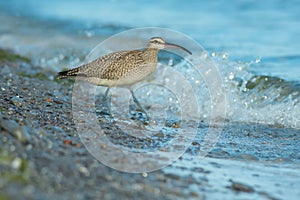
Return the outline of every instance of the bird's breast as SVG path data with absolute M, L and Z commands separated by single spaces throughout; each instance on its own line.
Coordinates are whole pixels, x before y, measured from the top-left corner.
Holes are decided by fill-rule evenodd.
M 131 85 L 138 82 L 143 80 L 146 78 L 155 71 L 157 64 L 158 63 L 146 63 L 148 64 L 143 64 L 136 68 L 133 68 L 129 71 L 122 77 L 118 80 L 118 84 L 116 85 Z

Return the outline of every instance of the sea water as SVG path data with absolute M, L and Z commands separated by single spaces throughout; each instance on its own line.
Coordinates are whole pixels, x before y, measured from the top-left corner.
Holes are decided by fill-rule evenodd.
M 36 65 L 56 71 L 76 66 L 82 62 L 87 54 L 98 44 L 105 39 L 117 33 L 134 28 L 147 27 L 151 26 L 169 28 L 179 31 L 191 37 L 204 47 L 221 72 L 228 102 L 226 119 L 234 122 L 261 123 L 299 129 L 300 125 L 300 48 L 300 3 L 293 1 L 268 0 L 264 1 L 236 0 L 225 2 L 220 0 L 214 1 L 188 1 L 170 0 L 161 2 L 149 1 L 98 1 L 90 0 L 82 2 L 78 0 L 74 1 L 62 0 L 44 1 L 30 0 L 24 1 L 18 0 L 4 1 L 0 2 L 0 47 L 12 49 L 21 54 L 30 57 Z M 202 109 L 202 119 L 209 118 L 209 110 Z M 208 103 L 204 98 L 200 107 L 206 108 Z M 198 96 L 206 96 L 205 92 L 198 90 Z

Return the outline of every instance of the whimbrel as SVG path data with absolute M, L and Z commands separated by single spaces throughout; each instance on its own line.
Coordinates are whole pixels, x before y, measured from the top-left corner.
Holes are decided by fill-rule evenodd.
M 61 79 L 64 78 L 75 78 L 80 80 L 84 80 L 96 85 L 100 86 L 104 86 L 108 87 L 105 93 L 106 98 L 110 88 L 116 86 L 127 87 L 130 91 L 132 95 L 133 99 L 136 104 L 146 115 L 150 119 L 147 113 L 141 105 L 135 96 L 130 86 L 137 82 L 141 81 L 151 74 L 156 68 L 158 60 L 158 54 L 159 50 L 169 47 L 173 47 L 182 49 L 190 54 L 192 54 L 190 51 L 183 47 L 175 44 L 165 42 L 163 38 L 159 37 L 152 37 L 148 43 L 147 48 L 141 50 L 121 51 L 108 54 L 98 58 L 88 63 L 82 65 L 76 68 L 70 70 L 59 72 L 57 78 Z

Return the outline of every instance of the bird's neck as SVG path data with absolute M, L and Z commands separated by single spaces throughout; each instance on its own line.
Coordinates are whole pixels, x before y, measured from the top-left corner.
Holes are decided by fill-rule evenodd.
M 156 53 L 157 54 L 159 50 L 160 49 L 149 47 L 144 50 L 144 51 L 152 53 Z
M 159 49 L 155 48 L 146 48 L 144 51 L 145 54 L 147 58 L 152 60 L 153 61 L 157 61 L 157 57 Z

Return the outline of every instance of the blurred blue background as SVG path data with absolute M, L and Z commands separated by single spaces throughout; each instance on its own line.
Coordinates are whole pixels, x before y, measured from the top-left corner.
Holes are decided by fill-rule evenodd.
M 31 54 L 30 46 L 35 50 L 35 40 L 44 40 L 55 35 L 60 31 L 72 37 L 82 36 L 84 44 L 78 45 L 87 52 L 97 42 L 118 32 L 132 28 L 141 27 L 156 26 L 174 29 L 184 33 L 193 38 L 210 52 L 224 52 L 229 55 L 231 61 L 239 61 L 246 62 L 261 59 L 260 63 L 250 68 L 254 73 L 276 76 L 289 80 L 300 81 L 300 11 L 300 3 L 296 0 L 285 1 L 281 0 L 267 0 L 263 1 L 245 0 L 236 0 L 224 1 L 220 0 L 208 1 L 200 1 L 196 0 L 188 1 L 175 0 L 157 1 L 146 0 L 142 1 L 132 1 L 110 0 L 105 1 L 91 0 L 84 1 L 76 0 L 55 0 L 49 1 L 27 0 L 0 0 L 1 20 L 0 35 L 0 43 L 4 46 Z M 2 35 L 13 31 L 17 38 L 9 40 Z M 29 35 L 37 36 L 27 45 Z M 54 42 L 59 46 L 61 42 L 52 41 L 50 46 L 53 50 Z M 96 39 L 91 42 L 85 40 L 85 36 Z M 66 42 L 65 46 L 72 47 L 72 41 Z M 46 59 L 52 56 L 41 54 Z M 46 42 L 36 46 L 47 46 Z M 22 24 L 28 24 L 21 30 Z M 22 46 L 25 40 L 27 47 Z M 74 45 L 74 49 L 79 48 Z

